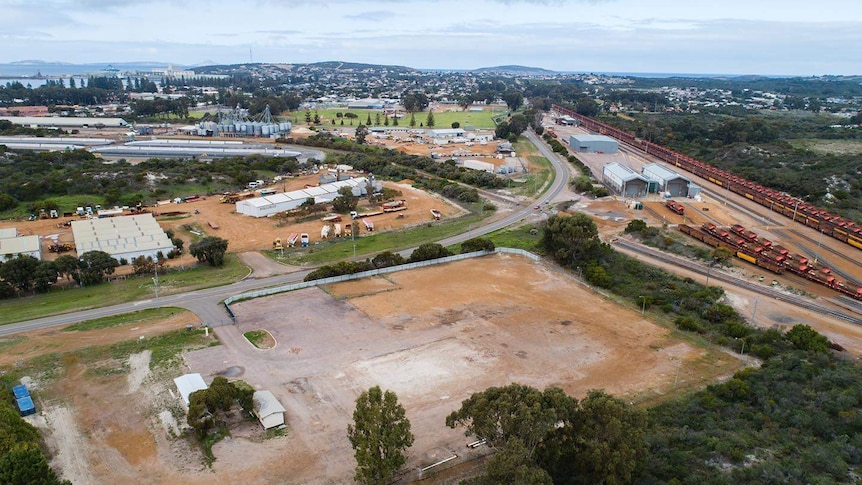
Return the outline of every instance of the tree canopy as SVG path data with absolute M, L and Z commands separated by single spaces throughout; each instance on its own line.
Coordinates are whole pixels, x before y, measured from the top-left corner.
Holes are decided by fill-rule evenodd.
M 213 266 L 220 266 L 224 263 L 224 259 L 228 244 L 227 240 L 214 236 L 207 236 L 189 246 L 189 251 L 192 256 L 196 257 L 199 262 L 207 262 Z
M 369 485 L 387 484 L 392 482 L 397 472 L 406 462 L 404 451 L 412 445 L 414 440 L 409 421 L 406 417 L 404 408 L 399 404 L 395 393 L 390 391 L 382 392 L 379 386 L 374 386 L 360 395 L 356 401 L 356 406 L 353 416 L 353 424 L 348 425 L 347 434 L 355 453 L 357 465 L 354 479 L 359 483 Z

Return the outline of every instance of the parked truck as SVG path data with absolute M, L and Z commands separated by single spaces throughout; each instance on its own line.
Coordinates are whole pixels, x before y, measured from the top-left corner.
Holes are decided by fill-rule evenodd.
M 306 233 L 302 233 L 300 236 L 300 242 L 302 247 L 308 247 L 309 243 L 309 235 Z

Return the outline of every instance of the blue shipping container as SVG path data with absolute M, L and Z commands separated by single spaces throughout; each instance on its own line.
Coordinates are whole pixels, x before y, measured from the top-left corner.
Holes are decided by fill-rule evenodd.
M 28 396 L 17 399 L 17 403 L 21 416 L 25 416 L 35 414 L 35 406 L 33 402 L 31 397 Z
M 29 397 L 30 395 L 29 391 L 28 390 L 25 385 L 21 384 L 23 385 L 14 386 L 12 390 L 15 398 L 16 400 L 21 398 L 24 397 Z

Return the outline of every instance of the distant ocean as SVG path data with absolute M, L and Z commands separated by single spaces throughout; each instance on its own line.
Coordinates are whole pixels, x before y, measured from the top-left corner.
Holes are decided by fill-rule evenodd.
M 81 79 L 86 79 L 89 75 L 102 73 L 108 69 L 117 69 L 120 74 L 131 71 L 144 71 L 158 68 L 163 69 L 168 67 L 169 63 L 155 63 L 140 62 L 136 63 L 110 63 L 88 64 L 38 63 L 28 63 L 0 64 L 0 86 L 5 86 L 10 83 L 19 82 L 25 86 L 37 88 L 45 84 L 50 79 L 74 77 L 76 81 L 76 85 L 80 85 Z M 184 66 L 172 65 L 176 69 L 184 68 Z M 68 80 L 64 83 L 68 86 Z

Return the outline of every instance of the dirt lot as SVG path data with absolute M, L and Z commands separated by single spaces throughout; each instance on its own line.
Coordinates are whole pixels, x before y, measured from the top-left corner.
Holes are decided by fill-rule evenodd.
M 177 235 L 184 238 L 188 247 L 190 235 L 181 229 L 183 225 L 192 224 L 199 233 L 221 237 L 229 240 L 229 252 L 255 251 L 272 248 L 272 242 L 279 237 L 284 241 L 292 233 L 308 232 L 312 244 L 319 240 L 323 223 L 318 220 L 296 224 L 292 219 L 285 225 L 272 218 L 255 218 L 235 213 L 235 204 L 220 204 L 218 196 L 191 203 L 165 205 L 150 209 L 157 212 L 184 212 L 181 216 L 159 218 L 160 225 L 165 229 L 173 229 Z M 376 232 L 386 232 L 433 221 L 430 211 L 433 207 L 442 212 L 444 218 L 456 217 L 464 211 L 440 196 L 413 188 L 407 183 L 387 183 L 386 186 L 402 192 L 402 198 L 408 202 L 408 210 L 373 217 Z M 70 227 L 58 228 L 56 224 L 69 218 L 30 221 L 0 221 L 0 228 L 16 227 L 21 235 L 42 235 L 43 257 L 51 261 L 57 256 L 47 250 L 55 234 L 60 242 L 74 243 Z M 289 191 L 303 188 L 307 184 L 317 184 L 320 176 L 310 175 L 268 186 L 280 191 Z M 171 264 L 189 264 L 193 259 L 187 253 L 184 257 Z M 362 202 L 360 212 L 367 209 Z M 209 223 L 216 225 L 220 229 L 213 229 Z M 351 221 L 343 220 L 342 225 Z
M 444 417 L 472 393 L 493 385 L 519 382 L 539 387 L 557 385 L 579 397 L 592 388 L 602 388 L 636 401 L 652 399 L 680 386 L 698 385 L 739 368 L 740 362 L 724 353 L 705 351 L 669 336 L 668 331 L 640 318 L 638 312 L 616 306 L 558 271 L 518 257 L 496 256 L 357 281 L 235 304 L 239 325 L 216 329 L 224 345 L 191 352 L 184 356 L 192 372 L 201 372 L 207 380 L 228 373 L 262 389 L 270 389 L 288 409 L 289 438 L 260 444 L 238 438 L 214 447 L 218 460 L 214 466 L 219 482 L 228 483 L 236 479 L 264 483 L 346 483 L 354 467 L 345 433 L 355 399 L 362 390 L 377 384 L 397 392 L 411 420 L 416 438 L 406 469 L 412 479 L 416 469 L 455 454 L 464 457 L 466 440 L 461 431 L 444 427 Z M 260 352 L 242 338 L 242 331 L 267 329 L 279 344 L 273 349 Z M 303 459 L 274 460 L 286 453 Z

